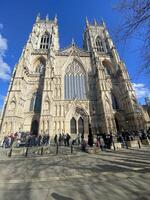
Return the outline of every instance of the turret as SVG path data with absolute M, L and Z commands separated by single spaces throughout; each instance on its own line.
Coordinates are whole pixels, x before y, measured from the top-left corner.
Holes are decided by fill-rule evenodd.
M 89 22 L 87 16 L 86 19 L 86 27 L 89 27 Z
M 39 22 L 40 20 L 40 13 L 39 13 L 36 18 L 36 22 Z
M 94 19 L 94 25 L 97 26 L 98 25 L 96 19 Z
M 54 22 L 56 25 L 58 21 L 57 16 L 58 15 L 55 15 Z
M 49 15 L 47 14 L 46 18 L 46 22 L 50 21 L 49 20 Z

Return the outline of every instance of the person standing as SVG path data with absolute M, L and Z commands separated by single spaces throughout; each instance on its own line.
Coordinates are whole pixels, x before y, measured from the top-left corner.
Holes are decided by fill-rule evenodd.
M 67 132 L 67 146 L 69 146 L 69 142 L 71 137 L 70 136 Z
M 57 134 L 55 134 L 54 139 L 54 145 L 57 145 Z
M 64 134 L 64 144 L 66 147 L 67 143 L 67 136 L 68 135 Z
M 58 140 L 59 142 L 59 146 L 61 146 L 62 138 L 62 136 L 60 132 Z

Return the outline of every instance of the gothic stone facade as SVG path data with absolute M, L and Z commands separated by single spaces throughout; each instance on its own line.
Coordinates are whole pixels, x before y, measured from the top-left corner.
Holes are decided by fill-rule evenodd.
M 31 33 L 20 58 L 14 69 L 2 113 L 0 130 L 1 136 L 21 130 L 31 132 L 34 134 L 43 134 L 46 132 L 52 135 L 61 132 L 67 132 L 71 134 L 80 133 L 88 134 L 90 125 L 94 134 L 101 132 L 105 133 L 121 131 L 127 129 L 136 130 L 144 127 L 144 119 L 139 106 L 127 71 L 125 65 L 120 59 L 117 51 L 109 34 L 104 21 L 100 25 L 95 22 L 91 25 L 86 19 L 86 26 L 83 37 L 83 49 L 78 48 L 73 41 L 69 47 L 60 50 L 59 43 L 59 38 L 57 17 L 50 21 L 47 16 L 45 21 L 38 16 L 34 25 Z

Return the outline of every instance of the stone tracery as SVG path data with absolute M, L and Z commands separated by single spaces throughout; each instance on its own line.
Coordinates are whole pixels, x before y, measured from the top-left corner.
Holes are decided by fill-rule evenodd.
M 78 62 L 74 61 L 66 68 L 65 73 L 64 81 L 65 91 L 65 99 L 86 99 L 86 75 L 83 69 L 83 68 Z

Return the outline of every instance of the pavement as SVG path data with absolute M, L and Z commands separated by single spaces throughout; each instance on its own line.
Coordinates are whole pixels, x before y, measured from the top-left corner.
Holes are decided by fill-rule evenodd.
M 143 147 L 140 149 L 135 148 L 133 149 L 125 149 L 114 151 L 104 151 L 97 154 L 91 154 L 78 152 L 74 155 L 51 155 L 27 158 L 14 156 L 12 158 L 0 157 L 0 200 L 150 200 L 150 146 L 148 147 Z

